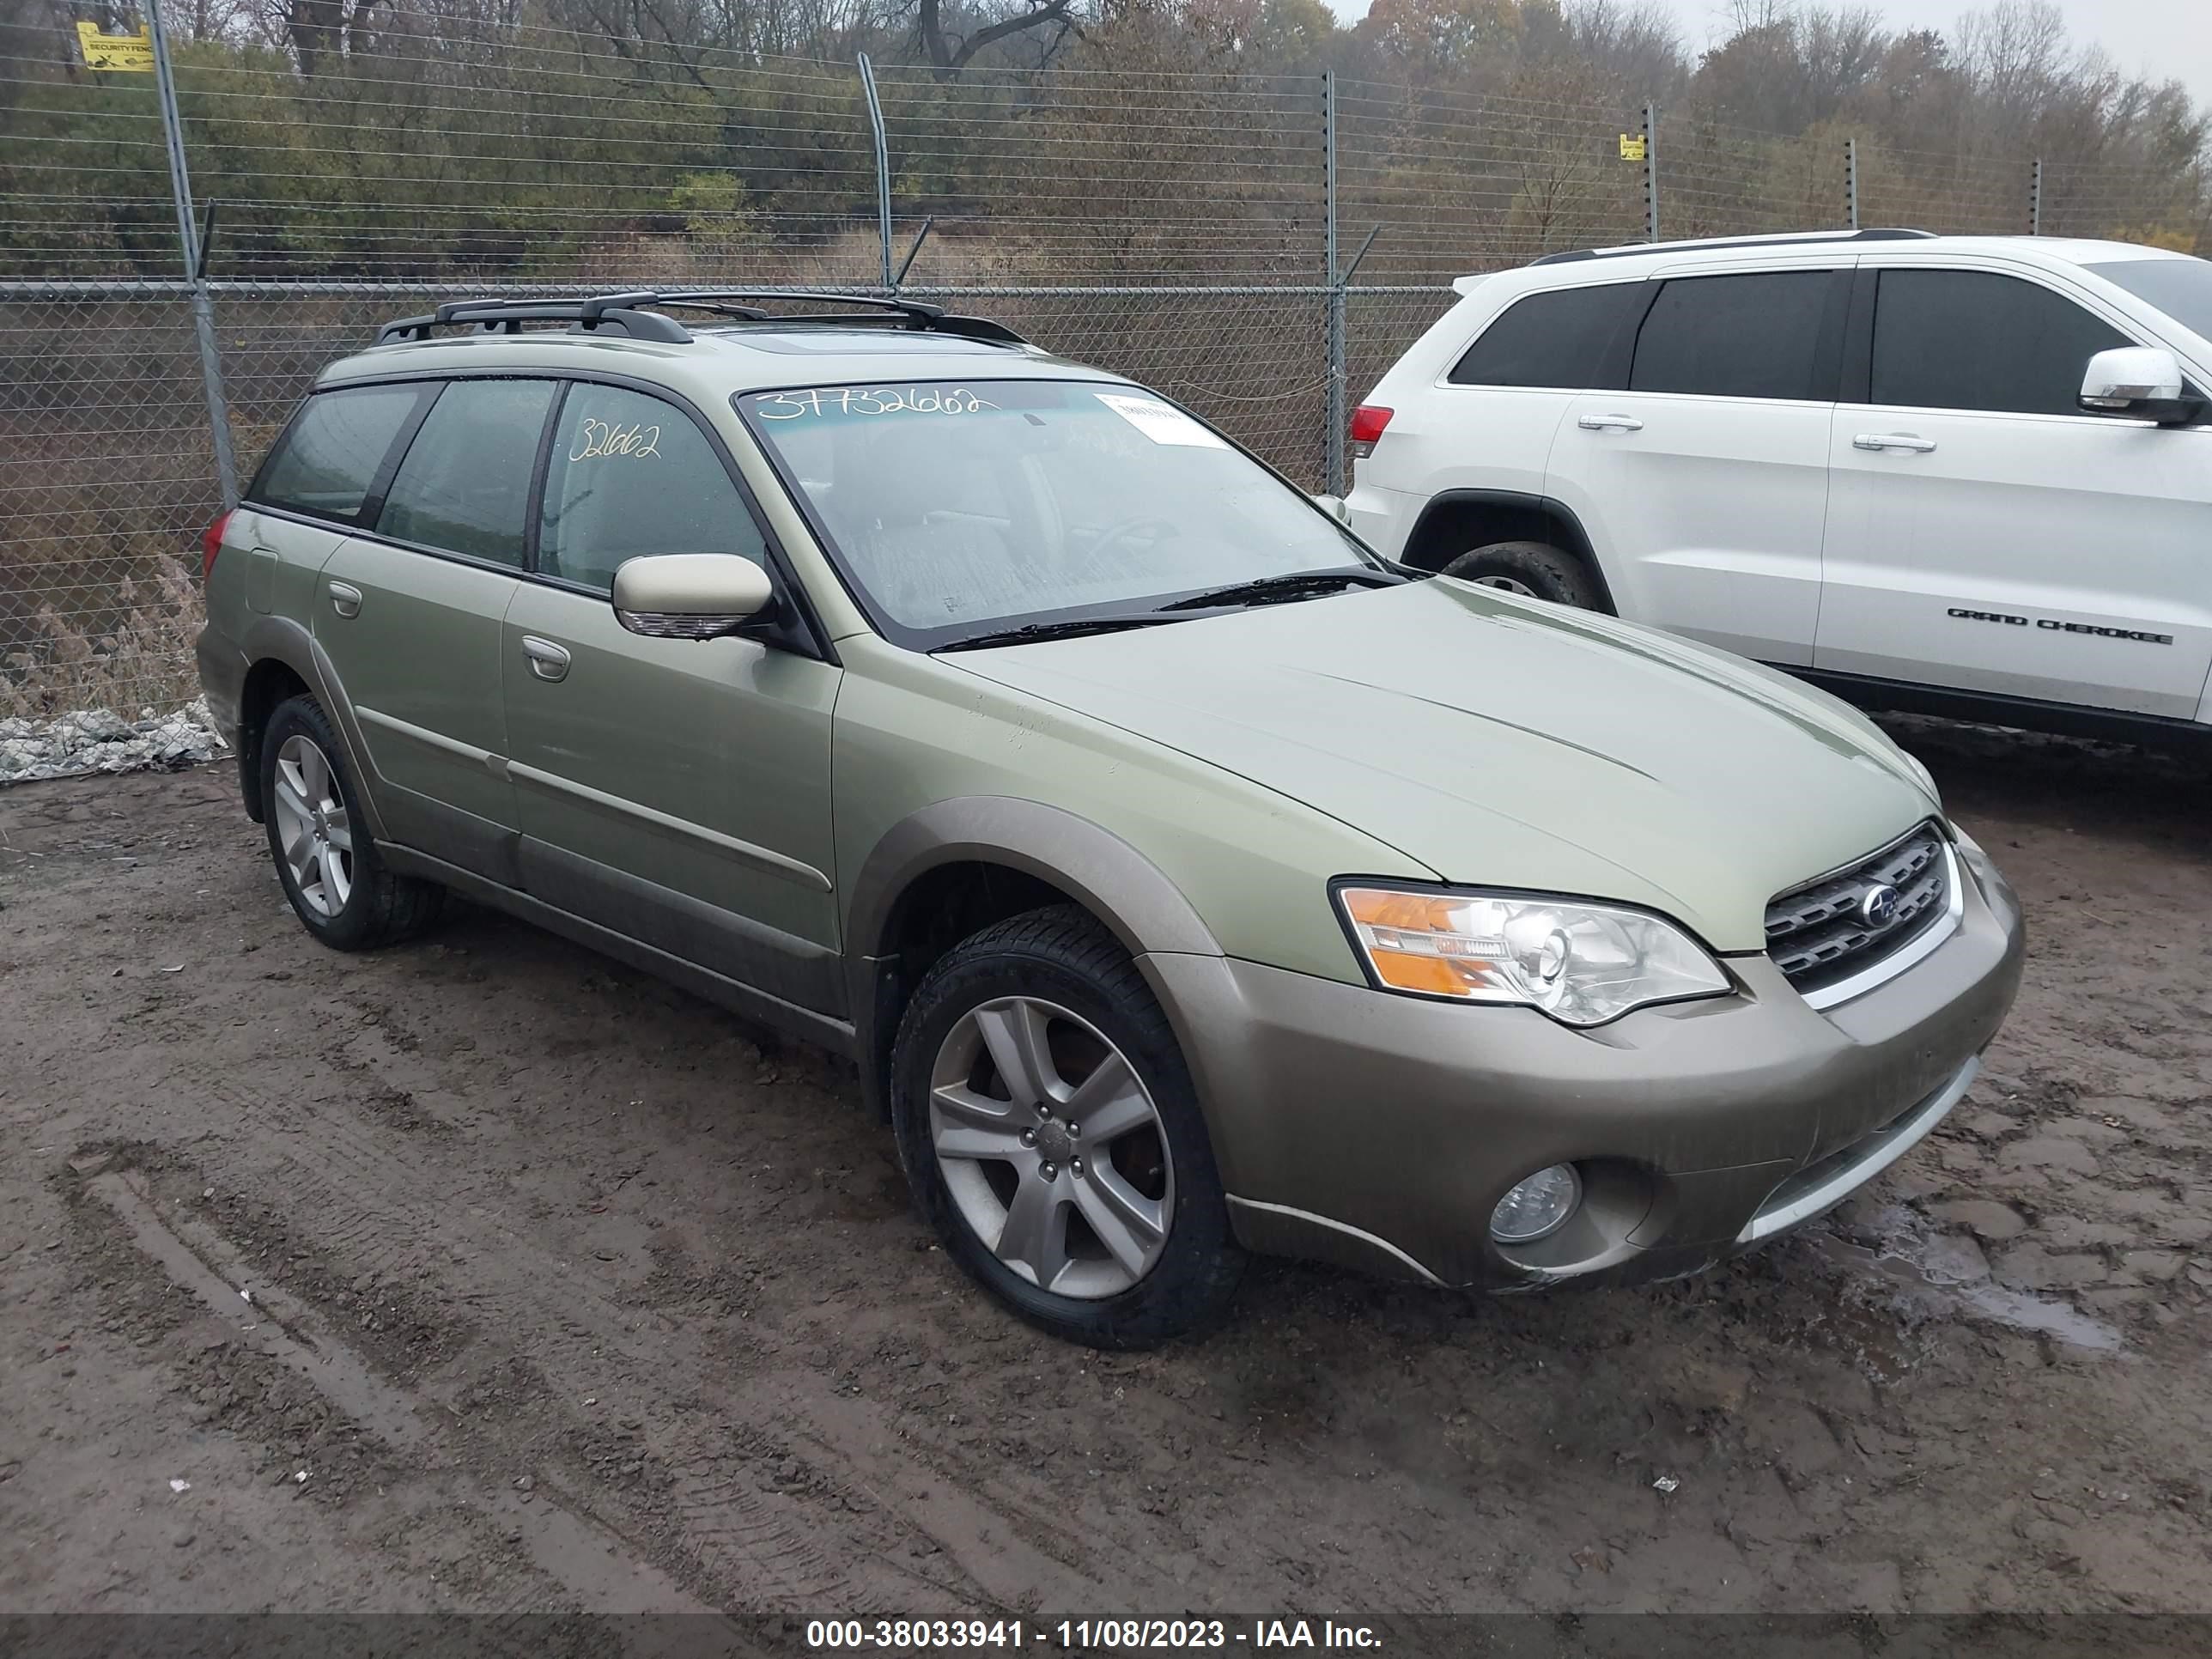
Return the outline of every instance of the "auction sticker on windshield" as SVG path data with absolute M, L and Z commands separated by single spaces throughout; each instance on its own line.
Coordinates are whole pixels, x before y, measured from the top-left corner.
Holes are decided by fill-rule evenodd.
M 1097 399 L 1156 443 L 1219 448 L 1228 447 L 1225 441 L 1187 414 L 1163 400 L 1138 395 L 1098 392 Z

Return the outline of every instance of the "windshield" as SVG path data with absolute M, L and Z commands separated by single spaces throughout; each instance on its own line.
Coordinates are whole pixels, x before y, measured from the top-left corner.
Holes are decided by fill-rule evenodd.
M 2212 341 L 2212 262 L 2193 258 L 2169 259 L 2143 259 L 2092 264 L 2085 268 L 2151 304 L 2198 336 Z
M 1374 556 L 1294 489 L 1175 405 L 1128 384 L 1027 380 L 930 381 L 740 394 L 734 401 L 825 537 L 848 585 L 887 637 L 927 651 L 1031 623 L 1147 612 L 1207 590 L 1304 572 L 1377 569 Z

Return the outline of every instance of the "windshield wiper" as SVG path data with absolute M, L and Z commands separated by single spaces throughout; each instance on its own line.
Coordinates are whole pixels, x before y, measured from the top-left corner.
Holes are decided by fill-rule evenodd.
M 1175 611 L 1285 600 L 1333 592 L 1354 585 L 1377 586 L 1397 585 L 1407 579 L 1393 572 L 1368 567 L 1354 567 L 1329 571 L 1311 571 L 1279 574 L 1201 592 L 1163 605 L 1162 611 Z
M 935 648 L 939 653 L 1019 644 L 1089 635 L 1187 620 L 1182 617 L 1153 612 L 1139 612 L 1030 623 L 961 638 Z

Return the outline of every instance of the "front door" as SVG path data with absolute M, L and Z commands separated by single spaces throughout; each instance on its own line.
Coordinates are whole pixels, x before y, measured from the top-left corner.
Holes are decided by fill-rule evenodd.
M 2081 411 L 2075 400 L 2089 357 L 2099 350 L 2138 343 L 2083 301 L 2013 274 L 1960 269 L 1893 268 L 1864 273 L 1875 286 L 1862 402 L 1840 405 L 1833 434 L 1826 575 L 1815 662 L 1823 670 L 2151 715 L 2193 718 L 2212 659 L 2212 428 L 2166 428 Z
M 1547 491 L 1576 514 L 1602 557 L 1620 614 L 1776 664 L 1810 662 L 1819 605 L 1829 437 L 1849 272 L 1790 270 L 1668 278 L 1641 322 L 1626 390 L 1584 392 L 1571 404 L 1551 452 Z
M 842 1014 L 830 811 L 830 720 L 841 671 L 813 657 L 740 637 L 701 641 L 639 636 L 619 624 L 608 598 L 614 570 L 632 556 L 710 552 L 772 564 L 761 528 L 714 442 L 684 409 L 629 388 L 580 381 L 570 386 L 556 420 L 544 487 L 535 579 L 524 582 L 507 612 L 501 658 L 526 888 L 546 902 L 804 1009 Z
M 392 477 L 374 526 L 342 544 L 316 578 L 313 629 L 347 694 L 378 781 L 374 795 L 395 840 L 498 882 L 514 882 L 515 802 L 503 772 L 506 747 L 500 672 L 501 622 L 520 585 L 532 474 L 557 383 L 547 380 L 489 379 L 445 382 Z

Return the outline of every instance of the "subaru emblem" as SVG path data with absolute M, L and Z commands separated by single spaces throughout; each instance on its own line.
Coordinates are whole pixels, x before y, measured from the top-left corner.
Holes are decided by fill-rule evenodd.
M 1877 929 L 1887 927 L 1897 919 L 1901 898 L 1897 889 L 1892 885 L 1883 884 L 1873 888 L 1863 895 L 1859 906 L 1860 914 L 1866 925 Z

